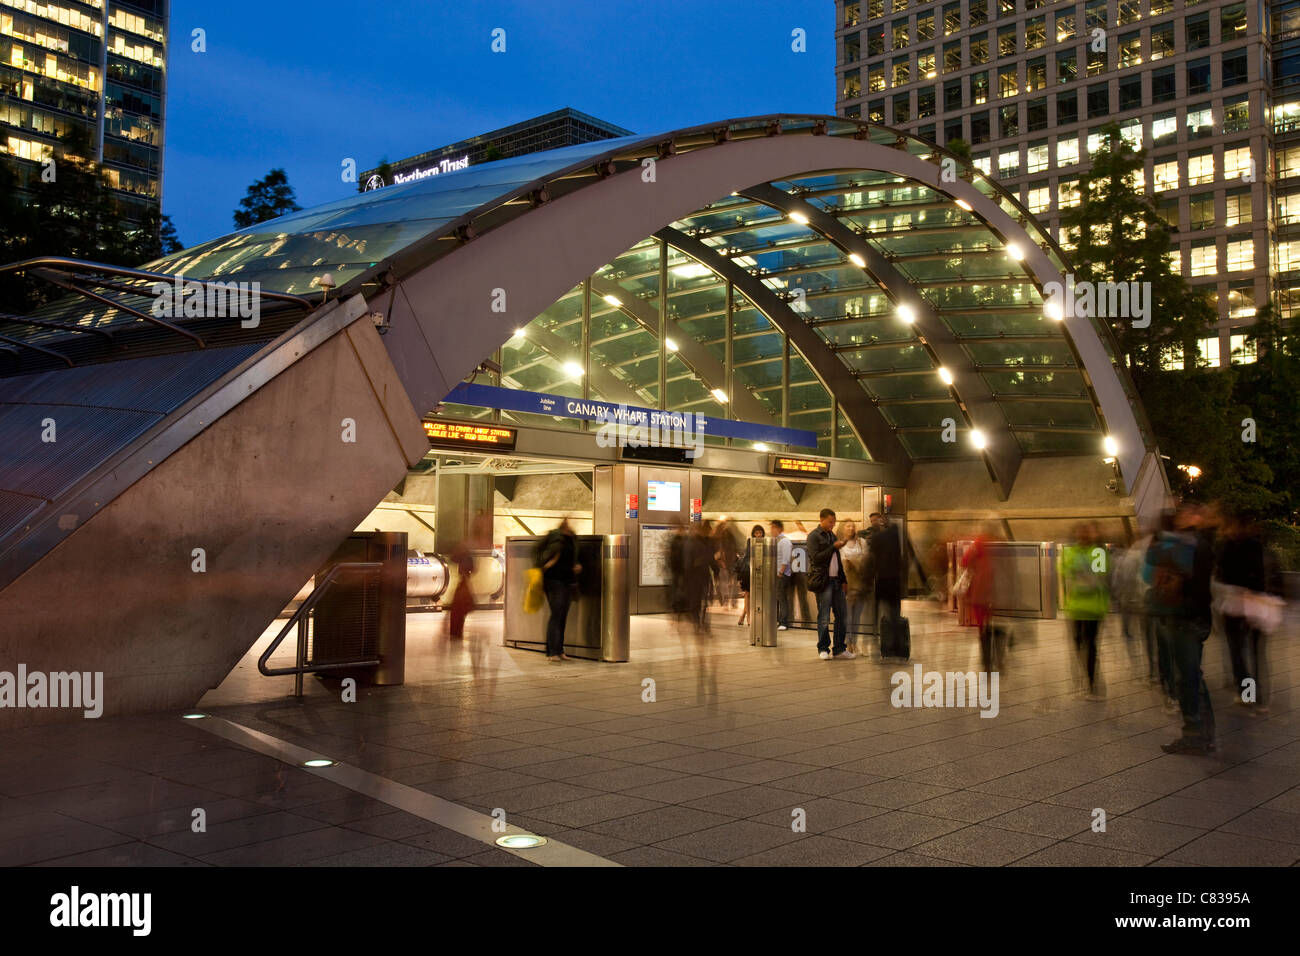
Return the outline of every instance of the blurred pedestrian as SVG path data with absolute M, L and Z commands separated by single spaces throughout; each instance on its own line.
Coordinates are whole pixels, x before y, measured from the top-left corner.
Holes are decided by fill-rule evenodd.
M 853 659 L 856 655 L 846 648 L 846 620 L 847 614 L 845 590 L 846 578 L 840 553 L 846 542 L 833 534 L 836 521 L 835 511 L 824 507 L 820 513 L 818 526 L 807 536 L 808 564 L 808 588 L 816 597 L 818 616 L 818 654 L 821 659 Z M 834 614 L 833 643 L 831 639 L 830 618 Z
M 738 587 L 734 569 L 739 553 L 739 548 L 734 534 L 732 521 L 722 517 L 713 533 L 717 571 L 718 593 L 718 602 L 730 608 L 735 608 Z
M 746 625 L 749 609 L 749 595 L 751 580 L 751 547 L 756 539 L 762 539 L 766 536 L 762 524 L 756 524 L 752 527 L 750 537 L 746 541 L 744 550 L 737 560 L 734 570 L 742 596 L 742 613 L 737 623 L 741 626 Z
M 873 614 L 877 633 L 880 633 L 880 621 L 885 618 L 896 619 L 901 616 L 902 577 L 903 565 L 901 540 L 898 527 L 889 521 L 889 516 L 881 513 L 874 513 L 869 517 L 874 529 L 869 545 L 875 573 L 874 585 L 875 591 Z
M 465 541 L 454 544 L 448 557 L 457 572 L 457 584 L 449 606 L 448 623 L 448 636 L 452 639 L 463 638 L 466 618 L 474 603 L 470 581 L 474 570 L 474 559 L 470 549 Z
M 840 536 L 844 543 L 840 554 L 846 575 L 847 649 L 855 654 L 859 653 L 858 634 L 863 630 L 863 620 L 868 601 L 870 583 L 867 578 L 870 550 L 866 539 L 858 534 L 855 522 L 846 519 L 840 526 Z
M 539 548 L 538 565 L 543 570 L 543 584 L 550 613 L 547 629 L 547 660 L 554 663 L 569 659 L 564 653 L 564 637 L 568 614 L 577 584 L 577 575 L 581 573 L 582 568 L 577 559 L 576 536 L 567 517 L 541 541 Z
M 783 521 L 775 519 L 770 522 L 770 533 L 776 540 L 776 562 L 777 566 L 776 593 L 778 631 L 789 629 L 791 622 L 792 578 L 792 556 L 793 544 L 784 531 Z
M 713 570 L 716 564 L 714 544 L 709 528 L 702 523 L 686 536 L 684 544 L 684 580 L 686 595 L 686 615 L 698 635 L 708 632 L 707 609 L 712 581 Z
M 972 621 L 977 628 L 981 652 L 983 672 L 990 673 L 1001 664 L 1001 642 L 996 639 L 992 614 L 993 574 L 993 564 L 989 552 L 989 536 L 981 532 L 968 545 L 960 561 L 961 569 L 969 574 L 966 584 L 964 594 Z
M 1090 522 L 1081 522 L 1075 527 L 1074 542 L 1063 549 L 1060 561 L 1060 571 L 1064 594 L 1062 608 L 1065 617 L 1070 623 L 1078 668 L 1087 676 L 1081 693 L 1087 700 L 1096 701 L 1104 699 L 1098 692 L 1098 634 L 1101 622 L 1109 609 L 1110 599 L 1108 583 L 1108 554 L 1098 541 L 1096 526 Z
M 1273 588 L 1271 561 L 1261 535 L 1235 514 L 1227 520 L 1219 543 L 1216 564 L 1215 583 L 1233 675 L 1233 703 L 1246 706 L 1255 714 L 1267 714 L 1264 649 L 1266 612 L 1259 613 L 1270 604 L 1270 592 Z
M 1153 535 L 1149 533 L 1139 538 L 1113 561 L 1112 589 L 1121 618 L 1122 628 L 1131 661 L 1135 671 L 1144 666 L 1146 679 L 1152 686 L 1159 682 L 1155 637 L 1146 612 L 1146 597 L 1147 585 L 1142 576 L 1142 570 Z
M 1214 555 L 1213 528 L 1204 522 L 1200 511 L 1195 505 L 1185 504 L 1173 516 L 1171 529 L 1160 532 L 1148 553 L 1144 575 L 1150 584 L 1149 607 L 1164 642 L 1172 667 L 1173 686 L 1182 716 L 1182 732 L 1180 737 L 1161 747 L 1168 753 L 1207 755 L 1215 750 L 1213 709 L 1202 669 L 1203 646 L 1212 629 L 1210 586 Z
M 688 529 L 679 526 L 672 534 L 668 550 L 670 610 L 679 621 L 685 618 L 687 611 L 687 592 L 685 578 L 686 561 L 685 551 Z

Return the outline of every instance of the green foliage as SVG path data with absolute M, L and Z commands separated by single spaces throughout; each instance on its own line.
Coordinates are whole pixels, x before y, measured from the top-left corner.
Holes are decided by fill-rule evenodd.
M 1195 356 L 1197 340 L 1218 318 L 1207 297 L 1171 269 L 1167 256 L 1172 245 L 1170 230 L 1149 199 L 1135 185 L 1135 175 L 1142 167 L 1146 152 L 1134 150 L 1122 137 L 1116 123 L 1102 127 L 1103 145 L 1092 159 L 1090 171 L 1080 177 L 1080 204 L 1062 213 L 1062 230 L 1074 238 L 1076 248 L 1072 256 L 1077 281 L 1106 282 L 1151 282 L 1150 327 L 1136 329 L 1130 319 L 1107 317 L 1130 371 L 1158 372 L 1163 354 L 1170 351 Z
M 289 184 L 285 170 L 281 168 L 274 168 L 264 177 L 250 186 L 233 215 L 234 225 L 241 229 L 277 218 L 288 213 L 298 211 L 302 208 L 297 204 L 293 187 Z
M 1300 572 L 1300 528 L 1277 519 L 1271 519 L 1261 523 L 1259 527 L 1264 541 L 1278 560 L 1279 570 L 1290 572 Z
M 52 168 L 53 178 L 35 176 L 25 195 L 19 191 L 16 174 L 8 167 L 0 167 L 0 260 L 5 263 L 43 256 L 63 256 L 110 264 L 136 266 L 160 257 L 164 250 L 164 235 L 173 243 L 178 242 L 169 219 L 154 210 L 139 224 L 124 222 L 121 209 L 100 166 L 89 158 L 93 153 L 88 134 L 78 127 L 64 137 Z M 67 295 L 63 290 L 27 275 L 0 275 L 0 312 L 25 314 L 49 300 Z

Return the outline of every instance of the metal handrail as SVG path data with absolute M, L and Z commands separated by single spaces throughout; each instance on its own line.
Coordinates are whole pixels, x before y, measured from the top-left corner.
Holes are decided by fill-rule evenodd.
M 340 576 L 346 573 L 380 572 L 384 564 L 378 562 L 353 562 L 336 564 L 331 568 L 294 613 L 258 660 L 258 671 L 265 676 L 284 676 L 292 674 L 295 678 L 295 697 L 303 697 L 303 673 L 367 666 L 376 666 L 382 663 L 379 658 L 326 664 L 310 664 L 306 663 L 307 630 L 307 617 L 319 601 Z M 295 624 L 298 628 L 298 636 L 296 664 L 290 667 L 269 668 L 266 663 Z

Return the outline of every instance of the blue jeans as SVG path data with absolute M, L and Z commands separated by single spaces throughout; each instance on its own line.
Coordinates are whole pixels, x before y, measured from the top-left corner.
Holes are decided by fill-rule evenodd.
M 787 575 L 778 575 L 776 579 L 776 597 L 777 619 L 778 624 L 788 628 L 791 624 L 791 591 L 792 577 Z
M 1210 632 L 1210 623 L 1187 618 L 1172 618 L 1172 655 L 1175 683 L 1183 719 L 1183 737 L 1199 739 L 1208 745 L 1214 743 L 1215 724 L 1211 702 L 1202 670 L 1203 645 Z
M 841 583 L 836 579 L 832 579 L 822 590 L 816 593 L 818 613 L 818 643 L 817 647 L 819 652 L 830 650 L 834 655 L 845 651 L 845 641 L 847 612 L 845 591 Z M 834 614 L 834 644 L 832 648 L 828 624 L 832 610 Z

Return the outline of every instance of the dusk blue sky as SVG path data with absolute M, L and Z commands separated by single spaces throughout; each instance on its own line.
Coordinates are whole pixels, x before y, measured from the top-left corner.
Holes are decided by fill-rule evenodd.
M 385 158 L 393 161 L 568 105 L 642 134 L 721 119 L 780 112 L 834 112 L 834 3 L 830 0 L 516 0 L 390 0 L 373 4 L 330 0 L 173 0 L 171 11 L 163 211 L 171 216 L 186 247 L 232 231 L 231 215 L 249 185 L 276 165 L 285 168 L 302 206 L 310 207 L 356 190 L 340 178 L 343 158 L 355 158 L 359 172 Z M 807 53 L 791 52 L 791 32 L 798 27 L 807 31 Z M 491 31 L 506 29 L 507 52 L 490 52 Z M 192 29 L 206 30 L 207 53 L 191 52 Z

